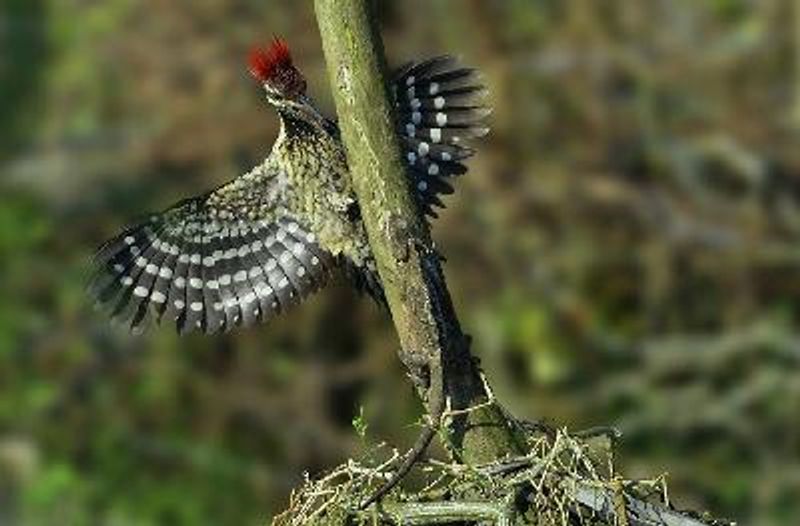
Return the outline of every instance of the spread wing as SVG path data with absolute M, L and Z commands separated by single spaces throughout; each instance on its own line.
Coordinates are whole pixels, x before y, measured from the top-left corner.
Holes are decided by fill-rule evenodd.
M 486 91 L 480 83 L 477 73 L 472 69 L 459 67 L 458 61 L 450 56 L 440 56 L 418 63 L 410 63 L 400 68 L 394 75 L 394 93 L 397 118 L 397 130 L 402 142 L 405 157 L 423 211 L 430 216 L 436 217 L 434 207 L 443 207 L 439 196 L 454 191 L 447 179 L 463 174 L 467 170 L 463 162 L 475 152 L 464 143 L 489 133 L 483 121 L 491 110 L 481 103 Z
M 148 320 L 174 322 L 180 333 L 198 329 L 208 333 L 226 331 L 236 326 L 249 326 L 268 319 L 305 298 L 325 283 L 334 263 L 332 256 L 320 247 L 313 233 L 281 206 L 281 177 L 268 163 L 208 194 L 185 200 L 137 225 L 127 229 L 101 247 L 95 257 L 93 275 L 89 289 L 100 305 L 106 307 L 114 318 L 121 320 L 133 330 L 141 329 Z

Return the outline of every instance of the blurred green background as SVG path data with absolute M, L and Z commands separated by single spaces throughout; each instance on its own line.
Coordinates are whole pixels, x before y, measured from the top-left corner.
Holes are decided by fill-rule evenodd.
M 434 228 L 458 310 L 500 398 L 518 415 L 576 429 L 609 423 L 624 432 L 620 463 L 628 476 L 649 477 L 668 471 L 672 495 L 679 503 L 756 525 L 800 524 L 800 149 L 800 2 L 785 0 L 398 0 L 380 2 L 387 50 L 393 63 L 453 51 L 483 71 L 492 92 L 493 128 Z M 93 311 L 82 292 L 88 259 L 96 246 L 137 217 L 232 178 L 265 156 L 276 134 L 276 119 L 247 73 L 244 58 L 250 45 L 284 34 L 322 107 L 332 108 L 311 2 L 256 0 L 0 0 L 0 525 L 259 525 L 281 509 L 304 472 L 319 473 L 383 438 L 404 449 L 413 442 L 420 409 L 395 355 L 396 339 L 383 313 L 338 284 L 272 324 L 228 336 L 178 338 L 167 328 L 134 338 Z M 368 425 L 365 443 L 351 426 L 361 407 Z

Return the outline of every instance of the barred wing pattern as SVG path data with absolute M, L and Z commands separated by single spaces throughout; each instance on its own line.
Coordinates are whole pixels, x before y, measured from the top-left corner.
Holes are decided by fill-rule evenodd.
M 324 284 L 334 264 L 332 256 L 320 247 L 313 233 L 278 208 L 274 216 L 267 219 L 236 218 L 222 212 L 208 199 L 213 194 L 186 200 L 141 224 L 127 230 L 101 247 L 95 258 L 95 273 L 90 284 L 90 290 L 99 303 L 109 309 L 113 317 L 124 322 L 134 331 L 141 330 L 149 319 L 174 321 L 180 334 L 198 329 L 207 333 L 224 332 L 236 326 L 249 326 L 267 320 L 311 294 Z
M 482 123 L 491 110 L 480 102 L 487 91 L 479 82 L 478 74 L 472 69 L 459 67 L 457 59 L 450 56 L 441 56 L 418 63 L 409 63 L 395 72 L 393 88 L 398 120 L 397 124 L 410 174 L 423 212 L 432 217 L 436 217 L 435 207 L 444 206 L 439 196 L 452 193 L 453 189 L 447 179 L 465 173 L 466 169 L 462 161 L 474 154 L 474 150 L 465 145 L 465 141 L 483 136 L 490 130 Z

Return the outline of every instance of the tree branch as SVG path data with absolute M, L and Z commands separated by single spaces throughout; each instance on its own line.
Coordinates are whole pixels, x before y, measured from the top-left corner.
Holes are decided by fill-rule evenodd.
M 438 363 L 442 369 L 443 393 L 447 402 L 447 424 L 441 434 L 446 447 L 458 465 L 497 464 L 499 459 L 525 456 L 530 450 L 529 434 L 495 402 L 475 360 L 471 355 L 469 338 L 461 331 L 427 226 L 413 200 L 401 158 L 387 86 L 384 51 L 370 0 L 315 0 L 315 7 L 340 126 L 355 189 L 401 347 L 399 353 L 429 411 L 443 400 L 434 400 L 431 376 Z M 609 523 L 697 525 L 710 524 L 640 499 L 620 485 L 618 491 L 566 476 L 551 475 L 565 491 L 572 508 L 592 512 Z M 509 523 L 514 501 L 497 503 L 446 502 L 389 504 L 380 514 L 399 517 L 399 523 L 432 523 L 447 519 L 477 520 L 492 519 L 499 524 Z M 336 490 L 300 494 L 302 506 Z M 359 479 L 351 475 L 346 484 L 355 485 Z
M 401 346 L 399 353 L 421 395 L 426 398 L 431 363 L 441 361 L 445 381 L 444 391 L 453 409 L 465 409 L 479 405 L 488 398 L 475 361 L 470 353 L 468 339 L 463 335 L 441 272 L 438 256 L 433 252 L 429 233 L 410 192 L 405 169 L 401 161 L 400 150 L 387 90 L 383 47 L 370 4 L 367 0 L 315 0 L 315 7 L 341 130 L 356 193 Z M 522 454 L 524 445 L 501 409 L 495 405 L 484 405 L 478 410 L 466 412 L 455 418 L 446 431 L 445 443 L 454 458 L 464 462 L 479 463 L 490 461 L 508 454 Z

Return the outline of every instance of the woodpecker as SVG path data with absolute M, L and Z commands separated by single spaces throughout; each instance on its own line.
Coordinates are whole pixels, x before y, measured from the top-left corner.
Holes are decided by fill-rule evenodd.
M 337 123 L 322 114 L 308 95 L 306 79 L 294 65 L 287 42 L 277 38 L 266 46 L 253 48 L 249 56 L 249 72 L 263 87 L 267 102 L 274 107 L 280 120 L 280 132 L 267 158 L 250 171 L 206 193 L 182 201 L 121 232 L 97 250 L 89 289 L 98 304 L 136 333 L 150 322 L 174 324 L 180 334 L 195 330 L 213 334 L 266 321 L 322 288 L 333 272 L 343 272 L 357 288 L 383 303 L 383 291 L 361 217 Z M 482 102 L 485 92 L 474 70 L 461 67 L 452 56 L 442 56 L 401 66 L 391 78 L 397 132 L 401 139 L 409 186 L 414 193 L 420 214 L 436 218 L 435 208 L 443 206 L 440 196 L 453 191 L 447 179 L 467 172 L 463 161 L 475 153 L 466 143 L 487 133 L 484 120 L 490 110 Z

